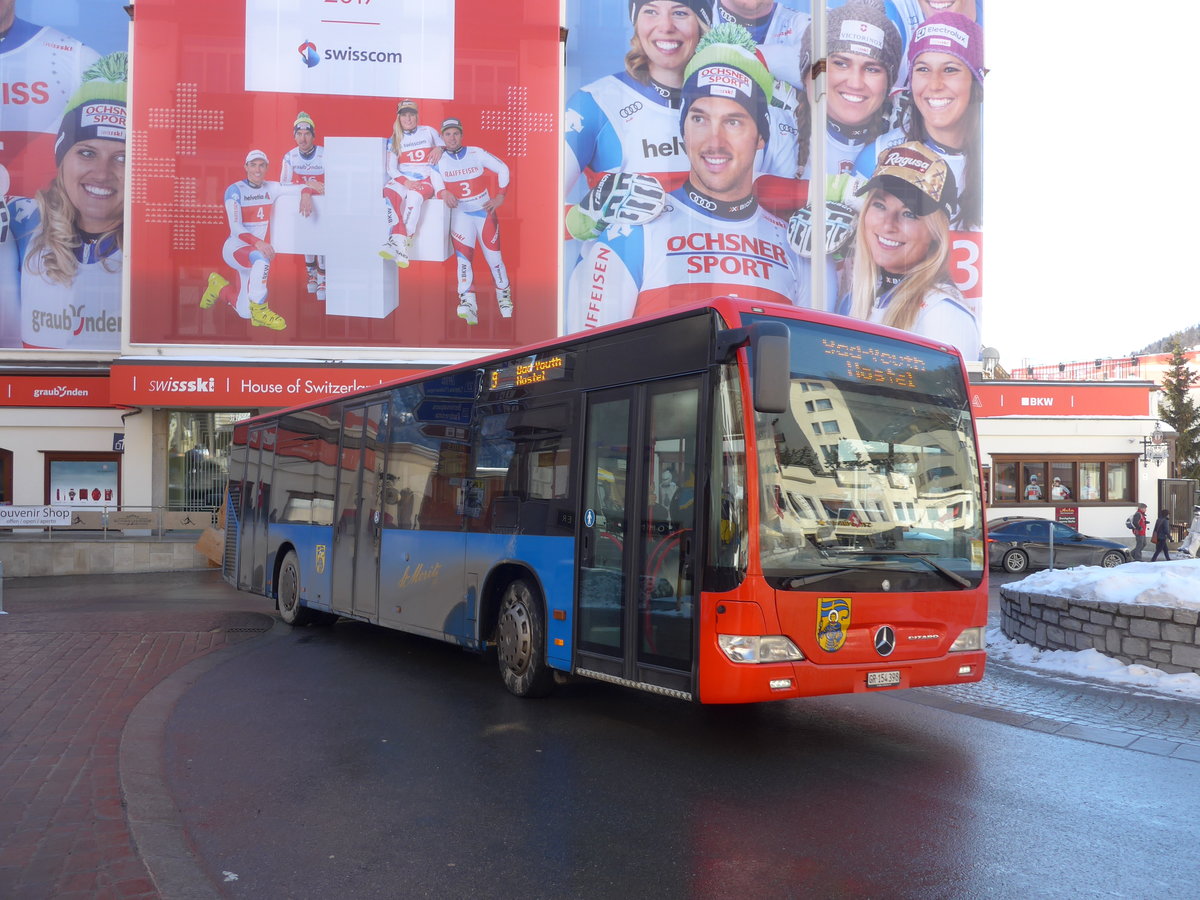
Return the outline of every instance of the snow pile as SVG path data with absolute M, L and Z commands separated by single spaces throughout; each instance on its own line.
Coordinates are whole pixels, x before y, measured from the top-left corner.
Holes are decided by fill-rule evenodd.
M 1088 567 L 1041 571 L 1004 587 L 1080 600 L 1149 605 L 1200 610 L 1200 559 L 1180 559 L 1167 562 L 1128 563 L 1111 569 Z M 1055 673 L 1090 678 L 1200 701 L 1200 676 L 1194 673 L 1170 674 L 1142 665 L 1127 666 L 1093 649 L 1083 651 L 1043 650 L 1024 643 L 1010 640 L 996 627 L 988 628 L 987 651 L 993 659 Z
M 1016 582 L 1009 583 L 1006 587 L 1024 591 L 1081 600 L 1163 606 L 1200 610 L 1200 559 L 1180 559 L 1166 562 L 1133 562 L 1109 569 L 1090 566 L 1083 566 L 1062 570 L 1047 570 L 1038 572 Z

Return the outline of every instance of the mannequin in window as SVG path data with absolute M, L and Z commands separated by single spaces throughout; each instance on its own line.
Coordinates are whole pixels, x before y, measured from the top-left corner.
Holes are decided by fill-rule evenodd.
M 1029 475 L 1029 482 L 1025 488 L 1025 500 L 1030 501 L 1039 501 L 1044 499 L 1043 489 L 1036 474 Z

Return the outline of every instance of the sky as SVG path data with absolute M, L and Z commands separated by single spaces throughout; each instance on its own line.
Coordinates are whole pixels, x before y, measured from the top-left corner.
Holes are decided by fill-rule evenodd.
M 1006 587 L 1074 599 L 1152 605 L 1200 610 L 1200 559 L 1174 559 L 1169 562 L 1134 562 L 1108 569 L 1094 566 L 1036 572 L 1020 581 L 1008 583 Z M 1084 677 L 1153 693 L 1200 700 L 1200 675 L 1192 673 L 1171 674 L 1141 665 L 1128 666 L 1095 650 L 1075 651 L 1048 651 L 1008 639 L 997 627 L 990 627 L 987 636 L 987 650 L 990 658 L 1061 675 Z
M 1182 137 L 1195 129 L 1195 68 L 1190 51 L 1165 37 L 1200 34 L 1200 5 L 1188 3 L 1147 4 L 1144 16 L 1133 13 L 1138 7 L 1059 0 L 984 0 L 986 50 L 985 145 L 985 292 L 982 328 L 983 344 L 999 350 L 1001 365 L 1010 371 L 1025 363 L 1071 362 L 1127 354 L 1200 320 L 1200 306 L 1186 262 L 1195 258 L 1197 227 L 1190 214 L 1197 206 L 1198 179 L 1185 177 L 1195 142 Z

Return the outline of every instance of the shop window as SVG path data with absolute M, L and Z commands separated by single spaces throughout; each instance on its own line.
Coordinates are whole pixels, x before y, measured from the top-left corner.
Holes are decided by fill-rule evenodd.
M 223 502 L 228 472 L 228 459 L 234 423 L 249 418 L 250 412 L 198 412 L 182 410 L 168 412 L 167 439 L 168 510 L 198 510 L 215 508 Z
M 1131 500 L 1131 488 L 1132 480 L 1131 475 L 1132 463 L 1110 463 L 1107 468 L 1107 495 L 1106 499 L 1110 502 L 1122 501 L 1127 502 Z
M 1049 500 L 1057 502 L 1066 502 L 1076 498 L 1077 479 L 1075 475 L 1075 464 L 1071 462 L 1052 462 L 1050 468 Z
M 6 449 L 0 449 L 0 504 L 11 505 L 13 501 L 12 496 L 13 487 L 12 478 L 13 452 Z
M 92 508 L 115 507 L 120 504 L 120 453 L 63 452 L 59 453 L 47 452 L 45 456 L 46 473 L 45 482 L 45 502 L 49 505 L 78 508 Z
M 992 461 L 990 489 L 993 505 L 1016 505 L 1092 503 L 1128 504 L 1134 500 L 1134 457 L 1109 458 L 1097 457 L 1058 457 L 1042 459 L 994 457 Z
M 1001 463 L 997 462 L 994 466 L 994 502 L 1005 503 L 1016 503 L 1018 496 L 1018 465 L 1014 462 Z
M 1101 499 L 1101 462 L 1080 462 L 1079 467 L 1079 485 L 1078 498 L 1082 501 L 1095 501 Z

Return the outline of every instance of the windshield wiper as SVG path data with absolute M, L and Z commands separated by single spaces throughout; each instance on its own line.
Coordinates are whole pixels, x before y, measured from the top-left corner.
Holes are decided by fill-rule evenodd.
M 868 568 L 879 568 L 885 566 L 886 562 L 881 561 L 872 563 L 863 563 L 852 566 L 837 566 L 823 572 L 817 572 L 809 575 L 793 577 L 787 581 L 787 588 L 793 590 L 806 585 L 844 574 L 851 573 Z
M 893 557 L 901 557 L 915 559 L 925 563 L 947 579 L 967 589 L 972 586 L 972 582 L 963 576 L 931 558 L 934 554 L 909 551 L 877 550 L 867 550 L 863 553 L 868 556 L 879 555 Z

